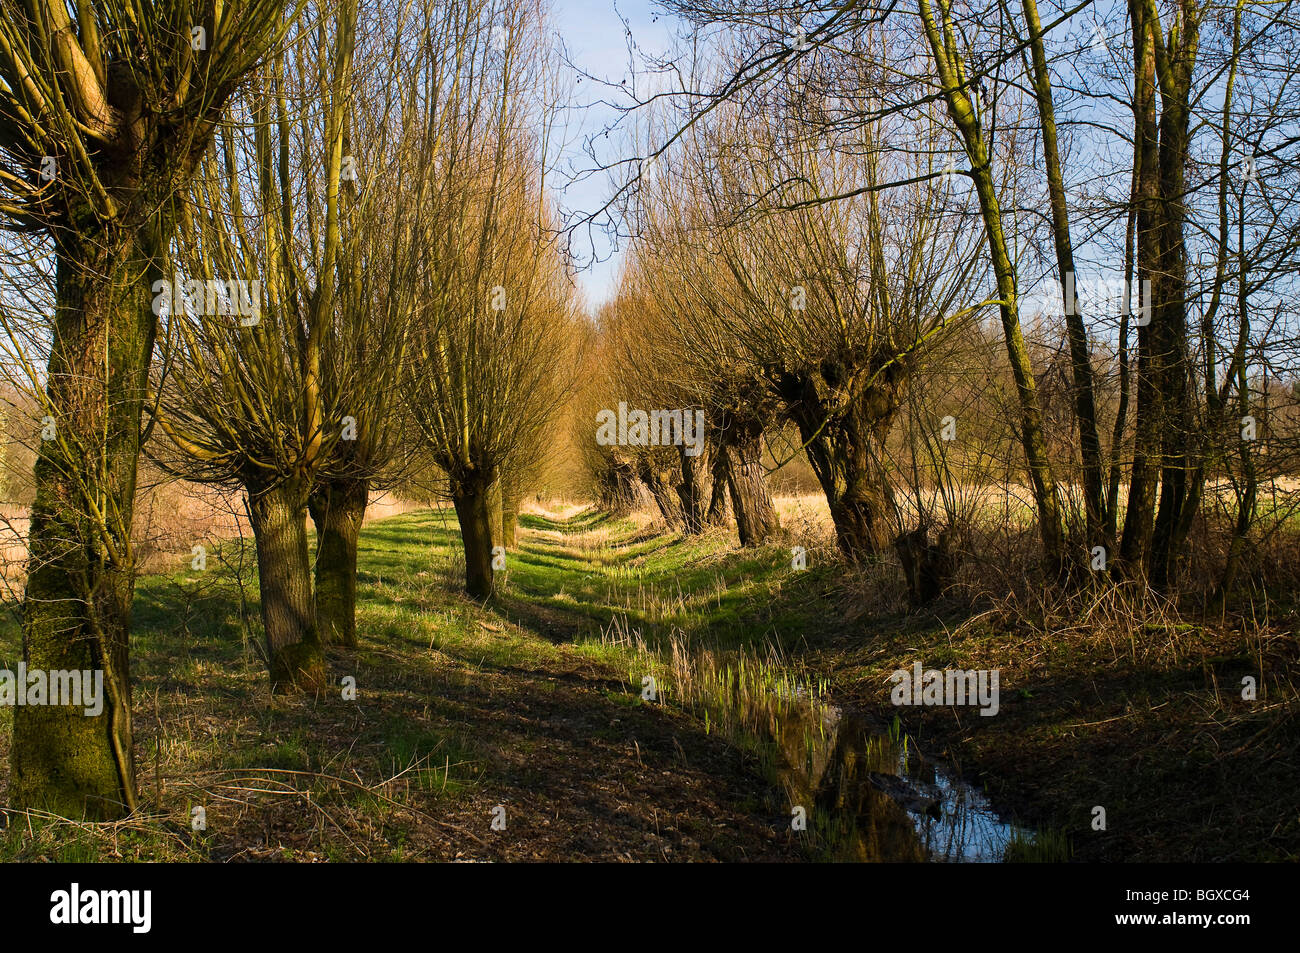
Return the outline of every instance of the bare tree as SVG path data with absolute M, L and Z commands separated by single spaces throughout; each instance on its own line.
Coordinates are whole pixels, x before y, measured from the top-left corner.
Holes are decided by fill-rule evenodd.
M 346 217 L 344 135 L 351 88 L 357 7 L 355 0 L 318 10 L 337 12 L 339 29 L 331 36 L 306 26 L 262 71 L 263 84 L 243 104 L 250 124 L 233 123 L 222 129 L 195 185 L 193 204 L 182 219 L 178 268 L 169 290 L 174 360 L 160 372 L 158 422 L 183 455 L 175 467 L 196 480 L 243 486 L 257 549 L 261 607 L 272 690 L 323 687 L 327 676 L 316 616 L 305 522 L 311 491 L 345 434 L 348 399 L 359 381 L 341 387 L 338 372 L 358 375 L 356 364 L 332 364 L 332 387 L 324 385 L 328 337 L 339 321 L 356 321 L 356 312 L 335 318 L 343 295 L 357 286 L 340 272 L 359 236 L 342 234 Z M 210 289 L 230 289 L 232 281 L 241 300 L 223 303 Z
M 238 83 L 281 38 L 300 6 L 275 0 L 140 7 L 115 0 L 19 2 L 4 0 L 0 17 L 0 213 L 9 227 L 38 230 L 49 236 L 58 275 L 43 398 L 56 435 L 43 442 L 36 468 L 37 500 L 32 513 L 24 613 L 24 657 L 33 668 L 104 670 L 109 705 L 95 718 L 61 706 L 23 707 L 15 712 L 13 801 L 74 816 L 113 817 L 135 808 L 128 645 L 134 562 L 131 527 L 146 380 L 157 329 L 150 287 L 159 278 L 176 211 L 175 196 L 185 187 Z
M 713 138 L 702 140 L 697 179 L 707 221 L 713 225 L 712 252 L 727 268 L 735 293 L 723 296 L 712 316 L 717 324 L 697 337 L 696 348 L 718 362 L 737 362 L 799 429 L 808 458 L 827 498 L 841 551 L 855 557 L 879 552 L 892 542 L 895 519 L 885 449 L 912 368 L 926 346 L 957 321 L 977 313 L 983 304 L 968 305 L 977 264 L 971 240 L 949 228 L 941 193 L 920 182 L 885 193 L 870 190 L 842 199 L 850 181 L 876 183 L 909 176 L 893 167 L 880 142 L 889 135 L 926 135 L 926 125 L 899 133 L 871 123 L 856 130 L 852 140 L 818 143 L 784 134 L 798 83 L 778 87 L 772 96 L 733 111 L 718 109 Z M 758 463 L 750 460 L 729 459 L 729 470 Z M 747 394 L 740 406 L 761 407 L 762 402 Z M 731 440 L 744 434 L 747 422 L 741 419 Z M 716 341 L 724 341 L 731 354 L 719 353 Z
M 464 541 L 467 591 L 478 598 L 493 592 L 493 547 L 500 543 L 500 477 L 553 420 L 557 369 L 571 321 L 571 292 L 551 236 L 555 230 L 542 191 L 550 81 L 538 6 L 491 5 L 466 11 L 443 35 L 422 37 L 422 82 L 416 95 L 424 174 L 431 181 L 418 228 L 425 251 L 418 278 L 420 299 L 406 389 L 410 414 L 432 459 L 446 475 Z

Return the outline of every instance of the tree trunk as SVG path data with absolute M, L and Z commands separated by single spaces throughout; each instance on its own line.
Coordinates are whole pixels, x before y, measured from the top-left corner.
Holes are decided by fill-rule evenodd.
M 1053 575 L 1063 572 L 1065 559 L 1060 496 L 1048 453 L 1033 368 L 1020 324 L 1016 269 L 1003 225 L 990 151 L 978 116 L 967 89 L 964 66 L 958 52 L 949 46 L 953 36 L 934 17 L 929 0 L 918 0 L 918 8 L 942 84 L 948 110 L 959 130 L 971 168 L 968 173 L 975 187 L 996 279 L 1004 342 L 1017 392 L 1020 413 L 1019 432 L 1034 495 L 1045 561 Z
M 1129 506 L 1121 552 L 1123 564 L 1147 573 L 1153 586 L 1161 589 L 1174 581 L 1177 557 L 1189 526 L 1188 480 L 1200 453 L 1190 445 L 1199 438 L 1194 420 L 1186 308 L 1185 175 L 1188 158 L 1191 80 L 1199 34 L 1198 18 L 1189 16 L 1171 36 L 1164 60 L 1155 55 L 1154 34 L 1163 28 L 1142 3 L 1129 5 L 1135 44 L 1135 108 L 1138 138 L 1142 142 L 1138 221 L 1140 273 L 1151 277 L 1150 325 L 1139 330 L 1138 420 Z M 1154 513 L 1157 471 L 1160 483 L 1159 511 Z M 1161 92 L 1158 124 L 1155 102 L 1157 80 Z
M 1052 218 L 1052 227 L 1059 274 L 1064 293 L 1063 306 L 1071 357 L 1075 411 L 1083 469 L 1087 546 L 1104 545 L 1108 551 L 1113 544 L 1106 531 L 1101 447 L 1099 440 L 1091 358 L 1085 325 L 1077 305 L 1076 278 L 1068 209 L 1058 147 L 1052 87 L 1036 0 L 1022 0 L 1030 32 L 1034 87 L 1038 106 Z
M 657 461 L 646 455 L 639 459 L 639 475 L 649 490 L 665 522 L 672 528 L 681 528 L 684 523 L 680 502 L 665 471 L 659 466 Z
M 598 501 L 600 508 L 614 516 L 626 515 L 637 504 L 636 471 L 630 463 L 610 457 L 608 464 L 598 476 Z
M 301 479 L 294 478 L 269 487 L 249 488 L 249 515 L 257 553 L 261 611 L 266 636 L 267 652 L 272 692 L 287 693 L 299 689 L 314 691 L 325 687 L 327 678 L 322 647 L 316 622 L 306 530 L 308 488 Z
M 104 710 L 93 717 L 72 706 L 21 706 L 15 707 L 10 798 L 15 806 L 40 809 L 75 818 L 106 819 L 121 817 L 136 808 L 128 641 L 134 584 L 134 556 L 130 540 L 143 402 L 156 331 L 150 284 L 159 273 L 150 251 L 158 243 L 145 232 L 138 239 L 100 232 L 82 243 L 66 233 L 58 241 L 54 327 L 46 391 L 54 438 L 42 441 L 35 467 L 36 498 L 31 513 L 27 577 L 23 609 L 23 660 L 31 670 L 103 670 Z
M 1119 489 L 1122 476 L 1122 452 L 1124 446 L 1130 400 L 1130 323 L 1132 311 L 1132 292 L 1135 261 L 1135 228 L 1137 220 L 1137 200 L 1139 192 L 1139 174 L 1142 143 L 1135 140 L 1133 166 L 1130 187 L 1130 204 L 1126 220 L 1124 270 L 1126 308 L 1120 319 L 1118 334 L 1118 402 L 1113 426 L 1105 511 L 1106 515 L 1105 535 L 1111 541 L 1118 540 Z
M 493 516 L 490 502 L 492 481 L 479 478 L 452 484 L 453 502 L 459 522 L 465 554 L 466 590 L 469 595 L 483 599 L 490 597 L 494 592 L 493 547 Z
M 1164 425 L 1161 429 L 1163 467 L 1159 506 L 1152 535 L 1150 570 L 1152 586 L 1163 589 L 1176 581 L 1178 560 L 1191 520 L 1183 518 L 1191 498 L 1189 478 L 1198 465 L 1200 435 L 1194 419 L 1188 336 L 1185 222 L 1187 212 L 1185 194 L 1185 171 L 1188 158 L 1190 109 L 1189 105 L 1191 64 L 1179 57 L 1173 70 L 1178 73 L 1176 96 L 1162 99 L 1159 170 L 1161 223 L 1159 268 L 1153 286 L 1153 323 L 1158 329 L 1156 336 L 1162 357 L 1162 389 L 1165 406 Z M 1186 44 L 1197 26 L 1185 24 L 1182 42 Z
M 1126 571 L 1144 577 L 1146 573 L 1155 511 L 1156 475 L 1161 465 L 1162 400 L 1160 355 L 1154 338 L 1153 315 L 1148 311 L 1147 323 L 1138 327 L 1134 448 L 1120 557 Z M 1135 86 L 1134 90 L 1137 228 L 1137 285 L 1139 300 L 1144 283 L 1151 280 L 1154 300 L 1154 275 L 1159 255 L 1158 210 L 1158 140 L 1156 114 L 1155 62 L 1150 25 L 1142 2 L 1130 0 L 1130 16 L 1134 44 Z
M 317 531 L 315 585 L 317 631 L 322 642 L 338 644 L 350 649 L 357 647 L 355 616 L 357 577 L 357 545 L 368 502 L 369 481 L 362 479 L 341 479 L 319 483 L 308 499 L 309 511 Z
M 687 454 L 685 446 L 678 446 L 682 476 L 682 480 L 677 489 L 685 531 L 690 534 L 699 534 L 705 527 L 706 464 L 701 455 L 694 456 Z
M 756 546 L 765 543 L 780 529 L 779 516 L 766 486 L 764 469 L 761 461 L 762 427 L 754 420 L 742 420 L 729 413 L 723 415 L 719 453 L 726 457 L 726 478 L 736 520 L 739 539 L 742 546 Z
M 509 552 L 516 547 L 519 515 L 521 503 L 521 497 L 512 495 L 509 499 L 503 499 L 503 521 L 504 545 Z
M 512 551 L 516 544 L 519 513 L 524 490 L 519 484 L 517 477 L 506 474 L 501 477 L 501 505 L 502 543 L 508 551 Z
M 714 457 L 712 465 L 712 484 L 710 500 L 705 518 L 706 524 L 710 526 L 720 526 L 725 525 L 728 515 L 728 483 L 726 454 L 718 447 L 714 453 Z
M 893 505 L 892 495 L 884 490 L 883 486 L 874 480 L 860 478 L 854 480 L 845 492 L 837 498 L 831 506 L 831 516 L 837 532 L 837 545 L 845 555 L 855 558 L 865 555 L 875 555 L 883 552 L 891 527 L 886 515 Z
M 831 420 L 812 381 L 802 376 L 788 377 L 783 385 L 792 416 L 798 426 L 808 459 L 824 491 L 836 533 L 837 548 L 850 560 L 882 553 L 891 544 L 895 534 L 893 520 L 895 505 L 883 465 L 884 442 L 898 413 L 900 378 L 886 373 L 870 392 L 860 394 L 840 417 Z

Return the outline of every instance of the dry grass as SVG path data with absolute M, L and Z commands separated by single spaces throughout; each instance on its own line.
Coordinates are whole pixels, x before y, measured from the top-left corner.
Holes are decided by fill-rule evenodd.
M 890 674 L 919 660 L 925 667 L 1000 670 L 1002 709 L 992 719 L 949 708 L 910 708 L 901 713 L 907 729 L 930 754 L 944 754 L 985 782 L 1000 806 L 1036 827 L 1069 837 L 1080 860 L 1279 859 L 1300 857 L 1300 812 L 1295 811 L 1295 751 L 1300 742 L 1300 612 L 1300 535 L 1286 513 L 1294 490 L 1278 484 L 1243 565 L 1243 584 L 1225 608 L 1207 613 L 1205 595 L 1221 573 L 1232 522 L 1213 513 L 1192 529 L 1180 591 L 1166 596 L 1099 572 L 1071 589 L 1051 584 L 1039 568 L 1041 544 L 1032 521 L 1005 518 L 1021 504 L 986 491 L 984 518 L 963 528 L 961 569 L 943 599 L 920 610 L 910 607 L 895 554 L 849 566 L 837 555 L 825 502 L 815 494 L 777 498 L 785 539 L 749 552 L 733 542 L 675 540 L 670 548 L 690 551 L 691 583 L 669 586 L 640 560 L 615 560 L 630 541 L 643 553 L 663 545 L 652 514 L 639 514 L 630 537 L 619 538 L 606 527 L 585 541 L 612 585 L 628 571 L 640 572 L 604 599 L 634 621 L 624 631 L 652 626 L 668 683 L 705 684 L 710 680 L 672 672 L 673 647 L 662 632 L 682 628 L 697 637 L 719 623 L 722 605 L 743 588 L 749 608 L 738 610 L 739 625 L 777 624 L 797 663 L 832 676 L 835 697 L 891 717 Z M 786 564 L 791 542 L 808 547 L 810 573 L 762 573 L 754 566 Z M 1091 809 L 1104 805 L 1112 819 L 1109 833 L 1099 837 L 1091 828 Z M 717 656 L 692 659 L 699 672 L 716 672 Z M 762 654 L 767 635 L 759 625 L 748 648 Z M 1253 679 L 1257 697 L 1243 697 L 1243 679 Z M 703 577 L 706 570 L 724 580 L 720 590 Z
M 252 540 L 243 491 L 233 491 L 185 481 L 164 481 L 142 488 L 137 496 L 133 532 L 138 570 L 141 574 L 174 572 L 190 562 L 195 544 L 210 550 L 222 541 L 234 538 Z M 28 505 L 0 504 L 0 581 L 13 599 L 21 598 L 27 555 L 26 539 L 29 526 Z M 366 514 L 367 524 L 423 508 L 419 504 L 401 499 L 391 492 L 373 492 Z
M 1294 751 L 1300 743 L 1300 646 L 1295 609 L 1266 600 L 1238 604 L 1234 611 L 1208 617 L 1185 599 L 1183 604 L 1132 584 L 1101 577 L 1093 585 L 1066 591 L 1035 582 L 1022 563 L 1008 563 L 982 580 L 968 571 L 961 591 L 921 613 L 899 609 L 891 626 L 868 610 L 857 616 L 858 638 L 821 650 L 815 664 L 837 668 L 836 690 L 888 712 L 891 673 L 920 661 L 924 668 L 999 669 L 1002 707 L 992 719 L 949 708 L 909 708 L 902 717 L 922 746 L 977 771 L 1001 807 L 1041 827 L 1069 833 L 1079 859 L 1113 861 L 1294 859 L 1300 849 L 1300 814 L 1295 809 Z M 887 593 L 890 566 L 858 569 L 852 590 L 840 593 L 845 606 L 861 611 L 865 592 Z M 1107 833 L 1092 831 L 1092 808 L 1104 806 L 1111 820 Z M 1244 679 L 1251 679 L 1257 696 L 1247 697 Z M 879 594 L 874 611 L 888 607 Z

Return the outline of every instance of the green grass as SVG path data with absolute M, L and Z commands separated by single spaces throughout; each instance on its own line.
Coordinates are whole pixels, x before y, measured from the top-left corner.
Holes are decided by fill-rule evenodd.
M 1070 860 L 1073 853 L 1069 838 L 1059 830 L 1040 830 L 1031 837 L 1022 836 L 1017 832 L 1005 846 L 1003 856 L 1003 863 L 1064 863 Z
M 782 763 L 800 751 L 793 688 L 889 715 L 888 673 L 912 665 L 1002 669 L 1002 710 L 996 719 L 955 719 L 948 710 L 905 710 L 895 730 L 931 757 L 941 754 L 977 772 L 996 802 L 1041 833 L 1007 845 L 1008 859 L 1293 859 L 1300 851 L 1300 818 L 1277 810 L 1295 788 L 1295 620 L 1206 620 L 1135 609 L 1104 593 L 1082 606 L 947 603 L 916 614 L 899 605 L 897 570 L 888 564 L 851 569 L 811 545 L 808 570 L 791 569 L 789 540 L 744 550 L 724 531 L 689 538 L 589 510 L 563 521 L 526 514 L 496 598 L 486 606 L 463 596 L 460 538 L 452 511 L 429 509 L 366 525 L 360 540 L 357 652 L 330 651 L 331 674 L 356 677 L 356 702 L 333 690 L 316 697 L 272 698 L 267 690 L 251 543 L 214 546 L 202 574 L 178 555 L 174 572 L 139 579 L 131 650 L 141 816 L 115 825 L 77 825 L 49 818 L 13 815 L 0 838 L 0 858 L 199 860 L 527 859 L 824 856 L 844 834 L 843 818 L 813 812 L 806 837 L 791 837 Z M 0 618 L 0 662 L 13 669 L 22 649 L 12 605 Z M 1264 671 L 1262 702 L 1248 707 L 1231 697 L 1242 672 Z M 1118 822 L 1102 837 L 1090 832 L 1090 809 L 1101 802 Z M 7 771 L 12 711 L 0 707 L 0 773 Z M 489 832 L 489 812 L 502 803 L 514 819 L 508 836 Z M 640 698 L 643 677 L 654 676 L 661 697 L 650 705 Z M 208 807 L 208 831 L 190 829 L 193 805 Z M 678 840 L 646 841 L 667 825 Z
M 597 634 L 612 616 L 599 597 L 605 582 L 618 579 L 617 560 L 656 561 L 638 573 L 654 574 L 674 564 L 674 542 L 653 537 L 630 543 L 619 556 L 585 573 L 574 557 L 527 538 L 543 521 L 524 518 L 526 546 L 510 556 L 497 601 L 485 606 L 462 596 L 460 536 L 451 510 L 432 510 L 393 517 L 365 528 L 360 539 L 357 623 L 361 646 L 357 652 L 329 651 L 335 681 L 354 675 L 359 698 L 345 702 L 340 689 L 312 697 L 272 698 L 267 688 L 252 543 L 233 540 L 209 549 L 206 571 L 194 571 L 179 555 L 175 572 L 143 576 L 137 585 L 132 642 L 133 680 L 140 815 L 115 825 L 82 825 L 51 818 L 13 814 L 0 842 L 2 859 L 164 860 L 445 859 L 465 853 L 504 859 L 548 850 L 545 830 L 523 841 L 485 840 L 492 804 L 522 802 L 552 778 L 582 785 L 591 769 L 585 731 L 618 749 L 609 759 L 609 774 L 624 772 L 619 757 L 651 757 L 657 742 L 645 725 L 662 722 L 660 710 L 644 705 L 611 662 L 572 646 L 583 631 Z M 617 830 L 597 838 L 591 850 L 617 856 L 646 850 L 641 833 Z M 0 656 L 12 666 L 21 653 L 20 631 L 9 614 L 0 628 Z M 565 527 L 574 531 L 608 526 L 622 541 L 634 528 L 588 511 Z M 704 730 L 689 720 L 673 721 L 661 744 L 673 750 Z M 600 791 L 583 810 L 614 815 L 615 792 Z M 208 830 L 190 830 L 190 809 L 199 804 L 208 810 Z M 727 771 L 749 771 L 710 739 L 708 756 L 730 761 Z M 654 825 L 657 796 L 647 788 L 645 824 Z M 0 742 L 0 772 L 8 768 L 9 731 Z M 554 718 L 528 715 L 541 704 L 558 713 Z M 631 725 L 609 721 L 621 710 L 633 718 Z M 747 773 L 749 787 L 762 789 L 763 778 Z M 0 724 L 11 725 L 13 712 L 0 708 Z M 588 820 L 572 828 L 599 828 L 603 822 Z M 561 745 L 548 738 L 547 728 L 560 731 Z M 620 579 L 618 593 L 631 592 L 629 580 Z

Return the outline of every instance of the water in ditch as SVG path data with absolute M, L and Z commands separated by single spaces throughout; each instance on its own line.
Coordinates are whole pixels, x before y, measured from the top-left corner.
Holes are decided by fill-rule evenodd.
M 788 708 L 774 735 L 779 751 L 776 768 L 793 806 L 805 806 L 808 827 L 831 860 L 867 862 L 896 861 L 1000 862 L 1010 841 L 1031 842 L 1033 834 L 999 818 L 982 792 L 968 783 L 950 766 L 922 756 L 906 734 L 859 714 L 828 705 L 796 705 Z

